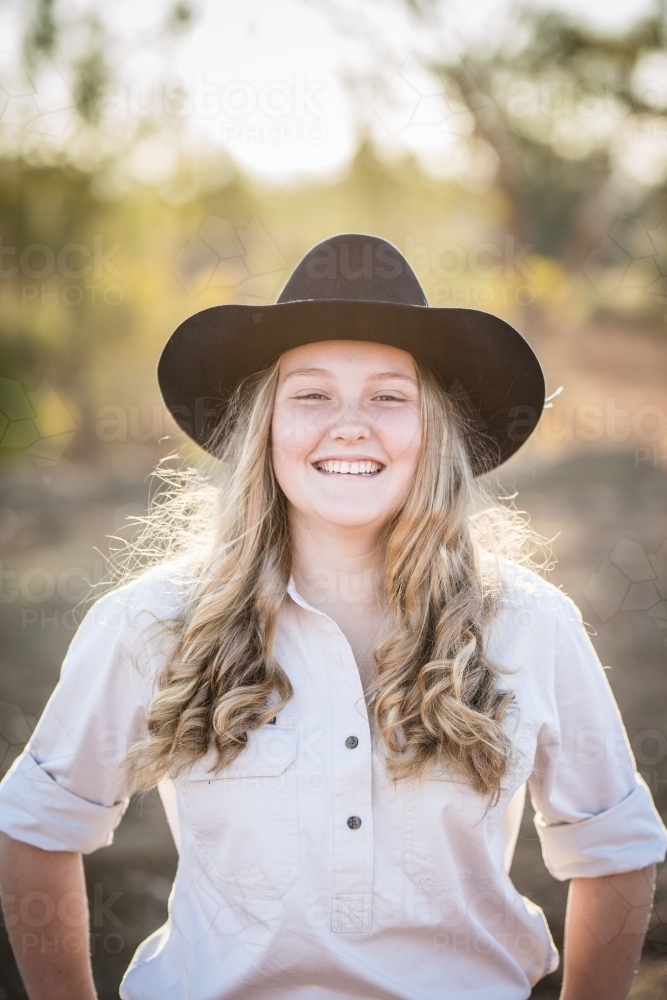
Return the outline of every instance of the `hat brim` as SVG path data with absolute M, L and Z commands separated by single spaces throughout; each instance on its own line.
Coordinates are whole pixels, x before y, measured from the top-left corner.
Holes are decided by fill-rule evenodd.
M 476 426 L 477 447 L 470 449 L 476 475 L 498 467 L 519 449 L 537 425 L 544 406 L 545 384 L 539 361 L 525 339 L 501 318 L 479 310 L 452 307 L 438 308 L 371 301 L 327 300 L 303 300 L 263 306 L 232 304 L 215 306 L 196 313 L 179 325 L 165 346 L 158 365 L 158 380 L 164 401 L 182 430 L 206 450 L 232 392 L 242 379 L 265 368 L 284 351 L 313 342 L 329 340 L 351 340 L 383 343 L 405 350 L 427 362 L 436 371 L 445 389 L 455 394 Z

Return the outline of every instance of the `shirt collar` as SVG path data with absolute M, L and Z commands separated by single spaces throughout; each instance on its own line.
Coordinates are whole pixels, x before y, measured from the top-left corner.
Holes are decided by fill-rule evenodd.
M 287 592 L 294 602 L 301 607 L 307 610 L 331 620 L 327 614 L 309 604 L 297 591 L 293 576 L 291 574 L 287 587 Z

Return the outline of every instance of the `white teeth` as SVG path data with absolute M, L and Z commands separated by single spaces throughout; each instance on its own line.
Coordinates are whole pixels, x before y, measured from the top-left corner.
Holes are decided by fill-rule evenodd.
M 380 463 L 369 461 L 355 462 L 337 461 L 331 460 L 322 462 L 316 464 L 317 469 L 331 474 L 369 475 L 378 473 L 382 467 Z

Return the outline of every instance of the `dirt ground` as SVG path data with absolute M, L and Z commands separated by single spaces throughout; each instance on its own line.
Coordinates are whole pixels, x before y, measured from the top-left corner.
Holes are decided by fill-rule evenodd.
M 535 528 L 553 537 L 558 563 L 550 578 L 580 605 L 616 694 L 637 759 L 663 816 L 667 817 L 667 702 L 666 635 L 659 625 L 666 616 L 659 603 L 667 598 L 667 547 L 658 555 L 667 541 L 667 470 L 657 461 L 638 460 L 635 451 L 589 452 L 562 461 L 539 464 L 516 461 L 502 474 L 505 488 L 518 490 L 517 506 L 530 512 Z M 0 724 L 5 741 L 1 769 L 8 767 L 55 684 L 64 652 L 72 634 L 72 602 L 66 595 L 76 589 L 76 567 L 95 579 L 103 567 L 92 546 L 105 550 L 105 539 L 126 517 L 143 509 L 147 494 L 146 475 L 155 456 L 148 447 L 126 443 L 123 450 L 95 468 L 63 462 L 53 471 L 22 463 L 6 477 L 0 493 L 0 533 L 4 556 L 4 594 L 20 593 L 0 604 L 3 639 L 0 670 Z M 85 859 L 93 910 L 94 965 L 100 1000 L 117 998 L 120 978 L 139 942 L 164 921 L 176 856 L 158 799 L 150 795 L 132 803 L 112 846 Z M 561 944 L 567 886 L 553 880 L 544 867 L 528 804 L 511 873 L 518 889 L 545 909 L 557 945 Z M 667 994 L 667 865 L 661 873 L 650 930 L 632 1000 L 654 1000 Z M 25 997 L 3 931 L 0 943 L 0 1000 L 21 1000 Z M 538 984 L 532 996 L 552 1000 L 558 996 L 558 972 Z M 49 578 L 55 581 L 54 593 L 41 601 L 34 598 L 49 591 Z

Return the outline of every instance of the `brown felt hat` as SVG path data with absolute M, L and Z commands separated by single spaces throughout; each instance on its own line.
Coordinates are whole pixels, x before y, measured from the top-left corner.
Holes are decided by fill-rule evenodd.
M 166 344 L 158 363 L 158 380 L 165 403 L 184 432 L 206 449 L 232 392 L 244 378 L 265 368 L 284 351 L 313 342 L 329 340 L 353 340 L 382 343 L 406 350 L 429 364 L 469 418 L 472 463 L 477 474 L 493 469 L 514 454 L 534 430 L 545 404 L 545 382 L 538 359 L 524 338 L 504 320 L 481 310 L 454 307 L 430 308 L 417 277 L 398 249 L 378 236 L 342 233 L 317 244 L 305 255 L 288 280 L 275 305 L 224 304 L 203 310 L 182 321 Z

